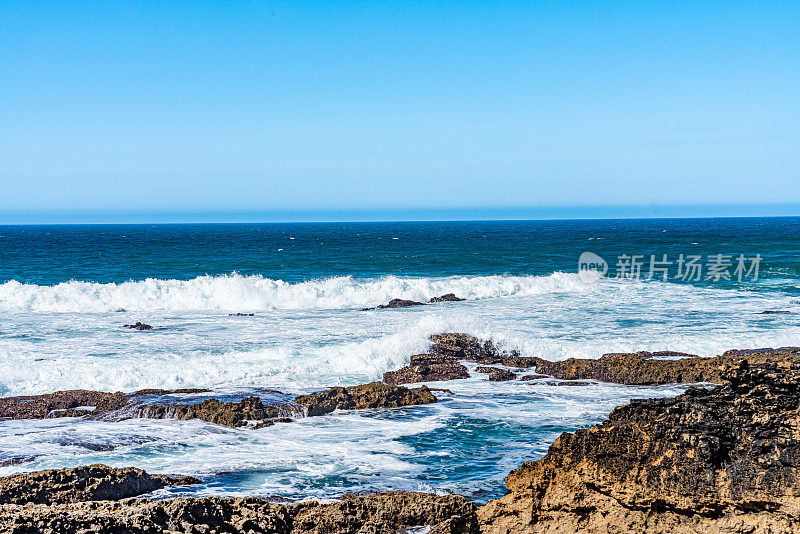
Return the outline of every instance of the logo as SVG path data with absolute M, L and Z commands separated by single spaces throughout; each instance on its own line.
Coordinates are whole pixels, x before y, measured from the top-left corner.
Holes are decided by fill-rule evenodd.
M 595 283 L 608 272 L 608 263 L 601 257 L 596 254 L 589 252 L 584 252 L 579 256 L 578 269 L 578 273 L 580 280 L 587 284 Z

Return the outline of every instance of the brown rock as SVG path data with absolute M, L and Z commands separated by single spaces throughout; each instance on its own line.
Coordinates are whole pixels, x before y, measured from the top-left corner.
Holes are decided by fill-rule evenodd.
M 433 526 L 432 532 L 440 534 L 478 534 L 475 506 L 462 497 L 403 492 L 365 495 L 345 495 L 341 501 L 323 504 L 314 502 L 286 505 L 253 498 L 182 498 L 160 501 L 134 499 L 118 502 L 75 503 L 47 506 L 43 505 L 31 506 L 5 505 L 0 508 L 0 532 L 59 534 L 66 532 L 90 532 L 100 534 L 178 532 L 300 534 L 388 534 L 419 526 Z
M 490 341 L 484 341 L 466 334 L 452 333 L 447 333 L 430 336 L 433 343 L 432 352 L 452 357 L 458 360 L 464 360 L 479 363 L 489 364 L 500 363 L 503 357 L 516 356 L 518 354 L 507 354 L 499 349 Z
M 644 352 L 618 354 L 614 353 L 605 355 L 599 359 L 570 359 L 557 362 L 536 358 L 536 371 L 563 380 L 588 379 L 631 385 L 644 385 L 678 383 L 696 383 L 701 382 L 722 383 L 722 370 L 742 357 L 754 365 L 767 361 L 792 362 L 800 362 L 800 349 L 792 347 L 778 349 L 759 349 L 728 351 L 720 356 L 709 358 L 690 356 L 671 360 L 654 358 L 658 356 L 685 356 L 685 354 L 666 351 L 654 353 Z
M 412 356 L 410 365 L 397 370 L 384 373 L 383 378 L 384 382 L 395 385 L 411 383 L 441 381 L 468 378 L 469 374 L 467 368 L 458 362 L 455 358 L 439 354 L 421 354 Z
M 168 485 L 196 484 L 201 482 L 193 477 L 175 478 L 163 475 L 151 475 L 139 469 L 131 468 L 113 468 L 99 464 L 69 469 L 53 469 L 19 474 L 0 478 L 0 504 L 55 504 L 86 501 L 117 500 L 140 495 L 154 491 Z
M 432 403 L 436 401 L 435 397 L 426 386 L 411 389 L 400 386 L 390 385 L 379 382 L 373 382 L 368 384 L 348 387 L 334 387 L 325 391 L 297 397 L 294 401 L 303 408 L 308 416 L 324 415 L 338 409 L 348 410 L 374 408 L 389 408 Z
M 69 390 L 42 395 L 0 398 L 0 418 L 23 419 L 35 419 L 84 416 L 88 413 L 96 413 L 118 409 L 128 403 L 128 396 L 122 393 L 109 393 L 84 390 Z M 80 410 L 75 410 L 79 407 L 94 407 L 94 411 Z
M 791 363 L 750 365 L 740 361 L 723 370 L 720 376 L 729 383 L 711 390 L 694 388 L 675 398 L 634 401 L 613 411 L 605 423 L 560 436 L 541 460 L 524 464 L 505 478 L 509 493 L 501 499 L 493 500 L 479 510 L 482 534 L 565 532 L 723 532 L 740 533 L 795 532 L 800 530 L 800 388 L 800 367 Z

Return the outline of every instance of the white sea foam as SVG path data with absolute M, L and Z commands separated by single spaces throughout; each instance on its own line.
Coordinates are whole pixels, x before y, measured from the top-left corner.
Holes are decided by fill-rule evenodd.
M 72 281 L 46 286 L 9 281 L 0 285 L 0 310 L 69 313 L 99 313 L 120 310 L 157 312 L 208 311 L 335 309 L 372 306 L 397 298 L 426 301 L 432 297 L 451 292 L 465 299 L 481 299 L 505 296 L 520 296 L 585 290 L 586 286 L 573 274 L 557 273 L 547 276 L 471 276 L 436 278 L 405 278 L 390 276 L 377 279 L 357 279 L 353 277 L 338 277 L 293 283 L 265 278 L 259 275 L 247 276 L 235 274 L 218 276 L 201 276 L 190 280 L 154 279 L 105 284 L 79 281 Z

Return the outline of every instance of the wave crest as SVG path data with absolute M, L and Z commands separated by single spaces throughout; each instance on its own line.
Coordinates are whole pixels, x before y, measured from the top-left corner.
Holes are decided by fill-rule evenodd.
M 357 279 L 353 277 L 338 277 L 293 283 L 265 278 L 259 275 L 244 276 L 234 273 L 229 275 L 201 276 L 190 280 L 156 279 L 118 283 L 101 283 L 72 281 L 46 286 L 9 281 L 0 285 L 0 310 L 14 311 L 96 313 L 133 310 L 175 312 L 182 311 L 257 311 L 272 310 L 333 309 L 372 306 L 397 298 L 425 301 L 434 296 L 451 293 L 467 299 L 480 299 L 510 296 L 527 296 L 548 293 L 578 291 L 587 288 L 575 274 L 556 273 L 546 276 L 513 276 L 503 275 L 436 278 L 405 278 L 390 276 L 377 279 Z

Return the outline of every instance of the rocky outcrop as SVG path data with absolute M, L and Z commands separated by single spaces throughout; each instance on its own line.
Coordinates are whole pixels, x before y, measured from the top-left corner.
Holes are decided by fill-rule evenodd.
M 0 478 L 0 504 L 58 504 L 89 501 L 117 500 L 145 494 L 169 485 L 198 484 L 199 480 L 192 477 L 171 477 L 163 475 L 151 475 L 139 469 L 133 468 L 113 468 L 99 464 L 68 469 L 54 469 L 18 474 Z
M 120 409 L 129 402 L 129 396 L 121 392 L 109 393 L 85 390 L 68 390 L 43 395 L 0 398 L 0 418 L 23 419 L 35 419 L 84 416 L 89 413 Z
M 126 328 L 143 331 L 146 330 L 151 330 L 152 326 L 138 321 L 133 324 L 127 324 L 122 327 Z
M 465 300 L 456 296 L 454 293 L 449 293 L 438 297 L 432 297 L 427 303 L 416 301 L 397 298 L 390 300 L 388 304 L 383 304 L 376 307 L 366 307 L 361 309 L 361 311 L 369 311 L 379 309 L 402 308 L 418 306 L 422 306 L 429 303 L 450 302 L 457 302 Z
M 216 399 L 208 399 L 196 404 L 159 404 L 151 405 L 143 404 L 131 406 L 119 414 L 120 419 L 132 417 L 159 419 L 176 419 L 185 420 L 198 419 L 212 423 L 236 428 L 240 427 L 261 428 L 272 425 L 278 422 L 291 422 L 290 416 L 296 415 L 299 411 L 294 405 L 274 405 L 266 406 L 259 397 L 251 396 L 237 402 L 223 402 Z
M 678 383 L 696 383 L 700 382 L 721 383 L 723 370 L 739 359 L 744 359 L 753 364 L 759 364 L 767 361 L 782 362 L 800 362 L 800 348 L 794 347 L 776 349 L 754 349 L 729 351 L 720 356 L 708 358 L 667 351 L 660 352 L 614 353 L 605 355 L 598 359 L 570 359 L 556 362 L 535 358 L 536 372 L 546 374 L 562 380 L 589 379 L 631 385 L 648 385 Z M 677 357 L 677 359 L 662 359 L 665 357 Z
M 425 404 L 436 402 L 436 398 L 426 386 L 411 389 L 400 386 L 386 384 L 379 382 L 373 382 L 368 384 L 348 387 L 334 387 L 325 391 L 297 397 L 294 401 L 302 407 L 308 416 L 324 415 L 338 409 L 348 410 L 376 408 L 389 408 Z
M 458 362 L 454 357 L 437 354 L 421 354 L 411 356 L 411 364 L 398 370 L 384 373 L 383 378 L 384 383 L 396 385 L 412 383 L 442 381 L 469 378 L 468 368 Z
M 176 532 L 303 534 L 372 534 L 395 533 L 409 528 L 431 526 L 430 534 L 478 534 L 475 506 L 462 497 L 402 492 L 380 494 L 344 496 L 341 501 L 323 504 L 314 502 L 285 505 L 254 498 L 180 498 L 162 501 L 135 499 L 119 502 L 74 503 L 48 506 L 43 505 L 21 506 L 7 505 L 0 507 L 0 531 L 23 534 L 53 534 L 67 532 L 90 532 L 98 534 Z
M 452 357 L 458 360 L 462 360 L 484 364 L 492 364 L 501 363 L 503 358 L 519 356 L 516 352 L 508 353 L 502 351 L 490 341 L 482 340 L 468 334 L 452 333 L 435 334 L 430 338 L 433 343 L 432 352 Z
M 800 388 L 800 366 L 789 362 L 752 364 L 737 361 L 720 372 L 726 385 L 712 389 L 692 388 L 676 398 L 639 400 L 614 410 L 605 423 L 559 437 L 542 460 L 527 463 L 507 476 L 508 495 L 490 502 L 478 511 L 484 534 L 563 532 L 700 532 L 758 533 L 800 531 Z
M 766 310 L 759 313 L 764 314 L 770 315 L 770 314 L 774 315 L 776 314 L 780 315 L 787 314 L 792 314 L 792 312 L 788 310 Z

